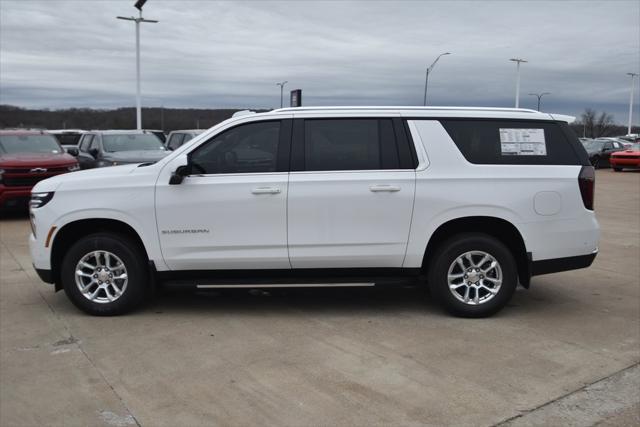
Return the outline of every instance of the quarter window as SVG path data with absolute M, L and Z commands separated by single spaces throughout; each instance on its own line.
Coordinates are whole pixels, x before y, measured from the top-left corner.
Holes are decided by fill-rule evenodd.
M 258 122 L 246 124 L 235 127 L 217 135 L 197 149 L 191 156 L 191 163 L 195 174 L 249 173 L 270 172 L 275 172 L 280 132 L 280 121 L 272 121 L 268 122 Z
M 391 119 L 318 119 L 304 121 L 304 148 L 305 170 L 310 171 L 399 169 L 399 157 L 392 123 Z
M 572 165 L 581 165 L 580 158 L 563 132 L 559 124 L 555 122 L 516 120 L 450 119 L 442 119 L 441 123 L 464 157 L 470 162 L 476 164 L 518 164 L 525 165 L 529 164 Z

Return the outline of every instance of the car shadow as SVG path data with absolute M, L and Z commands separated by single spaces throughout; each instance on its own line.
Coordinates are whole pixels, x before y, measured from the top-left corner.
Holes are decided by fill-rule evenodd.
M 137 313 L 161 313 L 190 315 L 209 314 L 223 314 L 240 315 L 280 313 L 291 311 L 313 314 L 353 316 L 395 312 L 405 315 L 432 315 L 438 317 L 450 317 L 430 294 L 425 286 L 383 286 L 384 287 L 348 288 L 298 288 L 191 290 L 183 289 L 158 289 L 154 299 Z M 571 290 L 545 283 L 534 285 L 528 290 L 519 286 L 509 304 L 493 317 L 516 316 L 541 310 L 547 310 L 568 305 L 573 299 Z

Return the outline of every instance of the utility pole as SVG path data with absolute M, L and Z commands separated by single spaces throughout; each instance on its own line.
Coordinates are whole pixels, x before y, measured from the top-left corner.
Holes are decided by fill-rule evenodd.
M 530 96 L 536 96 L 537 98 L 537 111 L 540 111 L 541 98 L 545 95 L 552 94 L 548 92 L 544 92 L 539 94 L 537 93 L 529 93 Z
M 280 108 L 283 108 L 283 90 L 284 86 L 288 83 L 288 81 L 285 81 L 281 82 L 275 84 L 278 86 L 280 86 Z
M 140 64 L 140 23 L 157 23 L 160 21 L 154 20 L 147 20 L 142 17 L 142 8 L 147 0 L 138 0 L 134 6 L 139 10 L 139 18 L 117 16 L 117 19 L 126 20 L 135 22 L 136 40 L 136 123 L 138 131 L 142 129 L 141 102 Z
M 631 89 L 630 94 L 629 111 L 628 126 L 628 130 L 627 135 L 631 134 L 632 123 L 633 105 L 634 86 L 635 78 L 639 74 L 635 73 L 627 73 L 627 75 L 631 76 Z
M 516 87 L 515 104 L 515 108 L 519 108 L 519 103 L 520 81 L 520 64 L 528 62 L 528 61 L 523 59 L 517 58 L 512 58 L 509 60 L 517 63 L 517 72 Z
M 449 55 L 452 53 L 448 52 L 447 52 L 440 54 L 426 70 L 425 86 L 424 93 L 423 106 L 427 106 L 427 99 L 428 81 L 430 72 L 431 72 L 440 58 L 441 57 L 445 55 Z

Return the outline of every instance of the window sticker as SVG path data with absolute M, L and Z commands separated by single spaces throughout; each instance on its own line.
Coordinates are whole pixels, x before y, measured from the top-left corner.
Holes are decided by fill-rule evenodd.
M 503 128 L 499 128 L 501 147 L 502 156 L 519 155 L 543 156 L 547 155 L 544 129 Z

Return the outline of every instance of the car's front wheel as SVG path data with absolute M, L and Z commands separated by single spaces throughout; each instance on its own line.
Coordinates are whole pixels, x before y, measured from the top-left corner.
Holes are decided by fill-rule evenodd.
M 431 292 L 447 311 L 460 317 L 487 317 L 497 312 L 509 302 L 517 285 L 517 269 L 514 257 L 506 246 L 497 239 L 483 233 L 464 233 L 453 237 L 439 247 L 429 266 L 428 281 Z
M 61 279 L 65 292 L 71 301 L 80 309 L 90 314 L 104 316 L 122 314 L 135 308 L 141 304 L 146 294 L 148 279 L 148 275 L 143 255 L 137 244 L 124 235 L 107 233 L 97 233 L 82 238 L 75 243 L 68 251 L 63 260 L 61 271 Z

